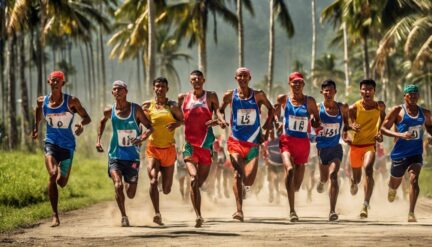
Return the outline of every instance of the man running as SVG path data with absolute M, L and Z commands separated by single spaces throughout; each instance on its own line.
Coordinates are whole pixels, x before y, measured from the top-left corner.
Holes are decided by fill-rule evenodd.
M 215 138 L 212 127 L 219 124 L 221 120 L 213 119 L 213 115 L 218 115 L 219 103 L 218 98 L 216 93 L 211 91 L 206 91 L 203 87 L 205 80 L 203 73 L 199 70 L 195 70 L 190 73 L 189 79 L 193 89 L 191 92 L 179 94 L 178 101 L 184 114 L 185 136 L 186 142 L 184 149 L 183 156 L 187 166 L 188 172 L 191 178 L 191 200 L 197 217 L 195 227 L 201 227 L 204 221 L 201 214 L 201 201 L 200 188 L 205 181 L 209 173 L 212 162 L 212 148 Z
M 374 80 L 370 79 L 365 79 L 360 82 L 360 92 L 362 99 L 350 106 L 349 113 L 349 117 L 351 121 L 351 128 L 354 132 L 350 148 L 350 161 L 352 169 L 351 188 L 351 194 L 355 195 L 358 190 L 357 184 L 360 184 L 362 173 L 362 167 L 365 167 L 366 180 L 364 188 L 365 193 L 365 197 L 360 216 L 362 218 L 367 218 L 370 199 L 373 191 L 374 184 L 373 171 L 375 159 L 375 148 L 376 142 L 382 142 L 383 138 L 380 129 L 385 116 L 385 104 L 381 101 L 375 101 L 374 99 L 376 84 Z
M 115 197 L 122 216 L 121 223 L 121 227 L 129 227 L 129 222 L 125 208 L 125 198 L 123 188 L 125 187 L 127 197 L 131 199 L 135 196 L 138 180 L 138 174 L 140 163 L 139 147 L 142 142 L 148 138 L 153 130 L 152 126 L 139 105 L 127 101 L 127 84 L 122 81 L 118 80 L 113 82 L 112 91 L 115 102 L 113 106 L 105 109 L 98 129 L 96 148 L 98 152 L 104 152 L 101 142 L 102 135 L 104 131 L 107 121 L 111 118 L 112 130 L 113 131 L 110 143 L 108 157 L 108 174 L 111 178 L 113 182 L 115 190 Z M 144 125 L 148 129 L 145 131 L 141 131 L 140 124 Z
M 417 199 L 420 191 L 418 182 L 423 160 L 422 156 L 423 152 L 422 146 L 423 138 L 423 124 L 428 133 L 432 135 L 432 120 L 430 111 L 421 107 L 417 104 L 419 97 L 419 90 L 417 86 L 412 84 L 404 87 L 404 99 L 405 103 L 403 105 L 395 106 L 385 118 L 381 131 L 388 136 L 395 137 L 396 142 L 391 153 L 392 164 L 391 169 L 391 175 L 389 183 L 388 200 L 392 203 L 395 198 L 397 189 L 401 182 L 406 170 L 409 174 L 410 186 L 411 187 L 409 192 L 410 204 L 408 218 L 408 222 L 417 222 L 414 212 Z M 396 127 L 396 131 L 391 130 L 394 124 Z
M 59 71 L 53 71 L 48 78 L 48 83 L 51 88 L 51 93 L 46 96 L 39 96 L 37 100 L 37 106 L 35 112 L 35 123 L 32 134 L 32 139 L 38 139 L 39 127 L 42 116 L 46 121 L 46 126 L 45 145 L 44 149 L 45 153 L 45 164 L 49 175 L 48 192 L 52 210 L 52 220 L 51 227 L 55 227 L 60 225 L 58 210 L 58 192 L 57 183 L 61 188 L 66 187 L 70 173 L 76 144 L 74 134 L 78 136 L 83 132 L 83 126 L 89 124 L 91 121 L 90 117 L 81 104 L 78 98 L 63 93 L 62 89 L 66 82 L 63 72 Z M 75 112 L 81 117 L 81 122 L 74 124 L 74 131 L 72 128 Z
M 142 108 L 146 116 L 151 122 L 153 129 L 146 147 L 147 163 L 148 161 L 147 170 L 150 181 L 150 185 L 149 192 L 155 212 L 153 222 L 159 225 L 163 225 L 159 207 L 158 175 L 161 174 L 162 192 L 166 194 L 170 193 L 173 181 L 174 165 L 176 158 L 176 152 L 174 136 L 176 128 L 182 125 L 183 121 L 183 115 L 176 101 L 169 100 L 166 96 L 169 89 L 167 79 L 163 77 L 158 77 L 153 82 L 154 99 L 144 102 Z
M 262 90 L 255 90 L 249 87 L 249 83 L 252 77 L 249 68 L 241 67 L 236 70 L 235 78 L 238 83 L 238 88 L 226 92 L 221 105 L 220 110 L 223 116 L 223 126 L 228 125 L 225 121 L 225 109 L 230 103 L 232 108 L 231 113 L 231 135 L 227 141 L 227 146 L 233 166 L 235 170 L 234 184 L 233 188 L 237 206 L 237 211 L 234 213 L 233 218 L 240 221 L 244 220 L 242 208 L 244 191 L 248 190 L 244 186 L 250 187 L 254 182 L 257 173 L 258 163 L 259 146 L 262 141 L 260 118 L 260 109 L 263 104 L 268 110 L 268 114 L 267 119 L 262 128 L 266 130 L 273 128 L 273 123 L 274 109 L 270 102 Z
M 290 208 L 290 221 L 295 222 L 299 220 L 294 207 L 295 191 L 299 190 L 302 183 L 305 171 L 305 164 L 307 163 L 310 150 L 310 142 L 308 137 L 309 125 L 310 120 L 312 127 L 320 129 L 320 120 L 316 102 L 314 98 L 303 94 L 303 89 L 305 84 L 302 73 L 294 72 L 289 75 L 289 83 L 290 91 L 289 95 L 281 95 L 277 97 L 276 115 L 279 117 L 283 109 L 284 113 L 283 125 L 278 123 L 279 128 L 283 128 L 283 133 L 280 138 L 280 147 L 286 174 L 285 179 L 285 184 L 288 195 L 288 199 Z
M 338 216 L 335 210 L 339 189 L 338 180 L 338 175 L 339 169 L 343 155 L 342 145 L 339 143 L 341 134 L 342 125 L 344 125 L 343 132 L 343 138 L 345 142 L 349 142 L 347 132 L 349 124 L 348 121 L 349 105 L 334 101 L 335 94 L 337 93 L 335 81 L 327 80 L 322 83 L 320 92 L 324 97 L 324 101 L 318 105 L 321 122 L 323 129 L 318 132 L 316 140 L 320 163 L 319 167 L 320 173 L 320 181 L 317 187 L 317 191 L 321 194 L 324 190 L 324 186 L 330 176 L 330 190 L 329 194 L 330 200 L 330 206 L 329 221 L 336 221 Z

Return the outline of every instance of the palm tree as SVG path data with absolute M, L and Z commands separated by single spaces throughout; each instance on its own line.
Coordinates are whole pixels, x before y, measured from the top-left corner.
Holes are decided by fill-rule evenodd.
M 148 63 L 147 71 L 146 94 L 150 96 L 151 89 L 150 91 L 150 86 L 152 81 L 155 77 L 156 61 L 155 56 L 156 58 L 156 46 L 155 21 L 155 8 L 153 0 L 147 0 L 147 4 L 148 22 L 147 20 L 148 28 Z
M 316 66 L 314 71 L 313 72 L 317 81 L 323 81 L 327 79 L 331 79 L 337 82 L 343 81 L 344 77 L 344 72 L 338 69 L 336 65 L 336 58 L 334 54 L 324 54 L 320 59 L 316 60 Z
M 244 65 L 244 39 L 243 20 L 243 3 L 247 9 L 251 14 L 253 17 L 254 13 L 254 12 L 252 4 L 250 0 L 236 0 L 237 16 L 238 21 L 237 28 L 238 47 L 239 67 L 243 67 Z
M 316 0 L 311 0 L 311 4 L 312 28 L 312 38 L 311 65 L 311 79 L 314 87 L 317 87 L 317 82 L 314 74 L 315 66 L 316 46 L 316 19 L 315 15 L 316 9 L 315 4 L 316 6 Z
M 282 27 L 286 32 L 289 38 L 294 35 L 294 27 L 289 13 L 288 8 L 284 0 L 269 0 L 270 19 L 269 24 L 269 59 L 267 77 L 268 80 L 267 85 L 267 90 L 270 95 L 272 93 L 273 81 L 274 59 L 274 53 L 275 41 L 274 37 L 275 33 L 274 28 L 274 21 L 276 17 Z

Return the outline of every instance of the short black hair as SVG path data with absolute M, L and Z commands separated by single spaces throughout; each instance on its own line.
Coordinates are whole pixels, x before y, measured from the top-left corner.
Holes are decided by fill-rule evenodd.
M 373 86 L 374 89 L 376 89 L 376 82 L 372 79 L 365 79 L 360 82 L 360 87 L 361 89 L 362 85 L 366 85 Z
M 157 83 L 166 83 L 164 84 L 168 85 L 168 80 L 164 77 L 159 77 L 153 80 L 153 86 Z
M 205 75 L 199 70 L 193 70 L 190 74 L 191 75 L 203 76 L 202 77 Z
M 336 88 L 336 83 L 332 80 L 330 79 L 328 79 L 324 81 L 321 85 L 321 90 L 322 90 L 327 87 L 332 86 L 333 86 L 335 90 Z

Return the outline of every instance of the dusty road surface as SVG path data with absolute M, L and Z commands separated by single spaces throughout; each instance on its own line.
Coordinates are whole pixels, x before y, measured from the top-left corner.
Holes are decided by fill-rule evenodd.
M 420 198 L 416 212 L 418 223 L 407 223 L 408 202 L 400 198 L 391 204 L 386 201 L 386 190 L 384 186 L 377 186 L 371 204 L 370 214 L 368 220 L 360 220 L 358 216 L 361 206 L 363 195 L 361 189 L 356 197 L 350 196 L 348 185 L 343 183 L 337 209 L 340 217 L 338 222 L 328 223 L 328 201 L 327 192 L 321 195 L 313 191 L 312 201 L 308 202 L 305 191 L 300 191 L 297 195 L 297 211 L 301 222 L 291 224 L 288 220 L 288 205 L 286 197 L 281 197 L 281 204 L 268 203 L 268 194 L 266 186 L 257 197 L 250 193 L 244 203 L 245 222 L 241 223 L 231 219 L 231 215 L 236 210 L 232 194 L 230 199 L 223 198 L 214 200 L 203 194 L 203 215 L 206 221 L 201 229 L 194 228 L 195 215 L 189 202 L 185 203 L 180 198 L 176 183 L 170 195 L 161 197 L 161 211 L 165 226 L 156 226 L 152 221 L 153 212 L 146 188 L 147 181 L 143 179 L 139 187 L 138 197 L 133 200 L 127 200 L 127 210 L 132 227 L 124 228 L 120 227 L 120 216 L 115 201 L 102 203 L 83 209 L 61 214 L 61 226 L 56 228 L 49 228 L 50 219 L 43 220 L 33 228 L 19 230 L 13 233 L 0 235 L 0 246 L 174 246 L 207 246 L 211 245 L 230 246 L 264 245 L 311 246 L 409 246 L 432 246 L 432 201 Z

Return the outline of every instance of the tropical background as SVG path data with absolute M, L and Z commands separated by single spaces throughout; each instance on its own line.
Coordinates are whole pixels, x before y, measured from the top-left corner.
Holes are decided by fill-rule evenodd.
M 373 78 L 378 82 L 377 96 L 389 106 L 402 103 L 402 91 L 404 84 L 415 83 L 421 87 L 421 105 L 431 108 L 432 102 L 431 62 L 432 44 L 432 1 L 426 0 L 141 0 L 0 0 L 0 143 L 2 166 L 6 167 L 5 158 L 15 159 L 18 164 L 20 157 L 30 153 L 40 154 L 41 140 L 35 142 L 29 138 L 34 122 L 33 111 L 37 96 L 49 93 L 46 82 L 47 76 L 53 70 L 65 71 L 67 81 L 65 91 L 79 98 L 92 117 L 93 122 L 79 139 L 78 150 L 87 159 L 95 155 L 94 148 L 97 122 L 104 107 L 112 103 L 111 92 L 111 83 L 118 78 L 129 84 L 129 99 L 140 103 L 152 95 L 151 81 L 158 76 L 166 76 L 169 81 L 169 96 L 175 98 L 179 92 L 189 90 L 188 75 L 194 69 L 201 69 L 206 75 L 206 88 L 216 91 L 220 97 L 226 89 L 235 87 L 234 72 L 238 66 L 248 66 L 252 71 L 252 86 L 264 90 L 273 101 L 278 94 L 287 92 L 287 76 L 293 71 L 301 71 L 306 77 L 306 92 L 319 98 L 319 84 L 329 77 L 337 82 L 339 100 L 351 103 L 359 97 L 358 91 L 359 81 L 364 78 Z M 3 172 L 0 176 L 0 181 L 11 181 Z M 8 199 L 1 202 L 10 205 L 18 204 Z M 8 152 L 21 149 L 17 156 Z M 43 170 L 42 162 L 39 168 Z

